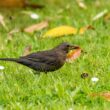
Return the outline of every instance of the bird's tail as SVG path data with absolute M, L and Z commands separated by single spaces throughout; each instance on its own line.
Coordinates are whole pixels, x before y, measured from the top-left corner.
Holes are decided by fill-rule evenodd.
M 0 58 L 0 60 L 5 61 L 10 61 L 17 62 L 19 60 L 16 58 Z

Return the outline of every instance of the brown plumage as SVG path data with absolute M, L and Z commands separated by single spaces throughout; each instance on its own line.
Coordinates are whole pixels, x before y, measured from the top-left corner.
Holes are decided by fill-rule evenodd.
M 11 61 L 13 61 L 21 64 L 31 68 L 37 71 L 43 72 L 47 72 L 54 71 L 60 68 L 64 65 L 66 59 L 67 53 L 70 51 L 68 50 L 75 49 L 78 47 L 76 46 L 71 45 L 68 43 L 63 43 L 54 48 L 50 50 L 42 51 L 41 51 L 27 55 L 28 56 L 23 56 L 19 58 L 0 58 L 0 60 Z

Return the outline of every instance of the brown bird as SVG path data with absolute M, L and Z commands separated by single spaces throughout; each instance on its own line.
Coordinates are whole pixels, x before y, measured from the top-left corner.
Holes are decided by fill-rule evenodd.
M 65 42 L 66 43 L 62 43 L 56 47 L 50 50 L 42 51 L 41 51 L 27 55 L 28 56 L 24 56 L 17 58 L 0 58 L 0 60 L 8 61 L 12 61 L 18 63 L 19 63 L 26 66 L 31 68 L 37 71 L 44 72 L 48 72 L 57 70 L 63 66 L 65 62 L 67 54 L 69 51 L 70 50 L 76 49 L 80 47 L 72 45 L 70 45 L 70 44 Z

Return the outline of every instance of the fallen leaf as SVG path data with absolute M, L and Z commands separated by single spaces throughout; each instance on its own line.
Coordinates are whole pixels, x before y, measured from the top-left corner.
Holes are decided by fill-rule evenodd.
M 108 101 L 110 101 L 110 92 L 106 92 L 99 94 L 105 99 Z
M 44 34 L 43 38 L 48 37 L 59 37 L 65 35 L 77 34 L 77 29 L 73 27 L 69 26 L 59 26 L 61 27 L 57 27 L 52 29 L 48 31 Z
M 12 8 L 19 7 L 25 7 L 38 8 L 43 8 L 45 6 L 38 4 L 30 4 L 28 0 L 0 0 L 0 7 Z
M 9 7 L 7 8 L 12 7 L 23 7 L 24 6 L 25 0 L 0 0 L 0 7 Z
M 87 7 L 82 0 L 76 0 L 77 3 L 79 7 L 83 9 L 87 9 Z
M 94 93 L 93 93 L 89 96 L 96 97 L 103 97 L 105 100 L 110 101 L 110 91 L 108 91 L 106 92 Z
M 67 55 L 66 61 L 69 62 L 71 62 L 78 58 L 81 54 L 82 49 L 80 47 L 76 49 L 69 52 Z
M 24 50 L 23 55 L 24 56 L 28 55 L 31 51 L 32 49 L 31 45 L 27 45 L 29 46 L 26 46 Z
M 41 30 L 47 27 L 48 27 L 49 23 L 48 25 L 48 21 L 43 21 L 37 24 L 32 25 L 24 29 L 24 32 L 31 33 L 33 33 L 35 31 Z
M 5 23 L 4 18 L 0 13 L 0 23 L 4 28 L 7 32 L 8 30 L 8 28 Z
M 94 30 L 95 28 L 93 26 L 90 25 L 80 28 L 79 33 L 81 35 L 85 33 L 85 31 L 90 30 Z
M 107 9 L 103 10 L 103 11 L 99 13 L 91 19 L 93 20 L 91 21 L 95 21 L 99 19 L 104 16 L 104 15 L 108 13 L 108 10 Z
M 94 30 L 95 28 L 91 25 L 87 25 L 89 26 L 85 26 L 79 29 L 79 32 L 78 29 L 73 27 L 67 26 L 62 26 L 54 28 L 48 31 L 44 34 L 43 38 L 50 37 L 54 37 L 52 38 L 56 37 L 60 37 L 61 36 L 75 34 L 73 35 L 78 34 L 82 35 L 88 30 Z

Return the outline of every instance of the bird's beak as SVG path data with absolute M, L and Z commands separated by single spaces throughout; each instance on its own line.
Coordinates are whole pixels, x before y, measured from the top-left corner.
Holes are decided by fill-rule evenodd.
M 72 50 L 75 49 L 79 49 L 81 47 L 77 46 L 75 46 L 73 45 L 69 47 L 71 51 Z

